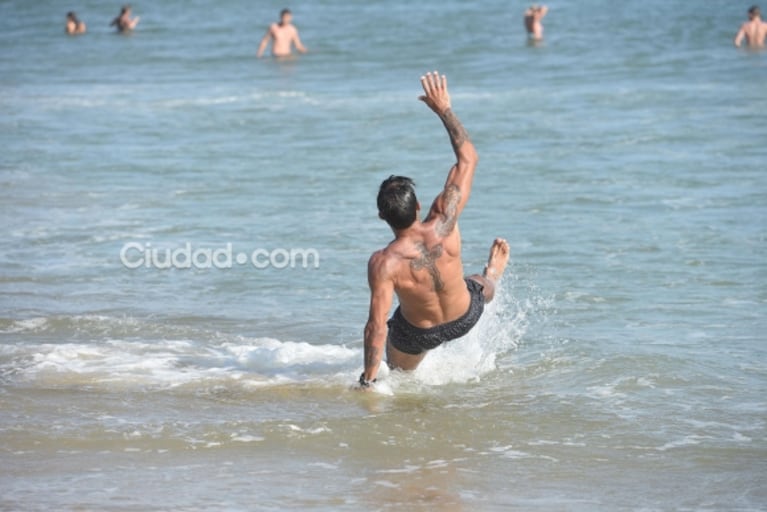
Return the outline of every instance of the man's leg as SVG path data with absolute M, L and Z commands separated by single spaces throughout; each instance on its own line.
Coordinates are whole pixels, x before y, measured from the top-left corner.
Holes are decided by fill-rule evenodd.
M 496 284 L 502 276 L 508 262 L 510 250 L 508 242 L 504 239 L 496 238 L 491 246 L 489 258 L 482 275 L 477 274 L 469 276 L 469 279 L 473 279 L 483 285 L 483 292 L 486 303 L 492 301 L 495 293 Z
M 409 354 L 396 349 L 387 339 L 386 350 L 387 363 L 390 369 L 398 369 L 407 371 L 415 369 L 429 352 L 425 351 L 419 354 Z

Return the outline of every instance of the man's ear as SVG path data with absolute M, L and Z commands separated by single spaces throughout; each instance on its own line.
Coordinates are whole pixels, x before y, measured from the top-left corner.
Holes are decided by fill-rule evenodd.
M 381 220 L 385 220 L 381 212 L 379 210 L 378 216 Z

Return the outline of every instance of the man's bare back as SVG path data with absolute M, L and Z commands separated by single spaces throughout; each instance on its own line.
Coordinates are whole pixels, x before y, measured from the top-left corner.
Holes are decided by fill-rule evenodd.
M 445 237 L 437 233 L 437 218 L 427 219 L 393 241 L 375 257 L 381 257 L 388 267 L 387 271 L 393 278 L 402 313 L 411 324 L 423 328 L 427 328 L 444 323 L 458 317 L 466 311 L 469 301 L 469 297 L 463 278 L 460 235 L 457 227 Z
M 765 40 L 767 37 L 767 24 L 761 19 L 759 7 L 753 6 L 748 10 L 749 21 L 742 24 L 741 28 L 735 37 L 734 43 L 737 47 L 741 46 L 743 40 L 745 39 L 748 46 L 752 48 L 761 48 L 765 46 Z
M 258 58 L 262 57 L 269 43 L 272 42 L 272 54 L 276 57 L 287 57 L 291 55 L 293 44 L 299 52 L 304 53 L 307 51 L 300 39 L 297 28 L 292 23 L 292 15 L 290 11 L 286 9 L 281 12 L 280 18 L 280 22 L 271 24 L 260 44 L 257 53 Z
M 379 216 L 388 222 L 396 237 L 383 249 L 374 253 L 368 262 L 368 276 L 371 293 L 369 318 L 365 328 L 365 369 L 358 382 L 365 389 L 375 379 L 385 350 L 389 366 L 405 370 L 415 369 L 430 349 L 445 341 L 464 335 L 475 324 L 482 312 L 482 304 L 492 300 L 497 282 L 502 275 L 509 257 L 509 247 L 505 240 L 496 239 L 492 245 L 488 262 L 482 275 L 464 276 L 461 258 L 461 239 L 457 221 L 469 197 L 478 157 L 465 129 L 452 111 L 445 77 L 434 73 L 427 74 L 420 80 L 425 93 L 421 98 L 440 118 L 447 130 L 458 161 L 450 170 L 443 190 L 433 202 L 426 218 L 420 222 L 420 205 L 415 198 L 412 179 L 394 175 L 382 183 L 378 198 Z M 387 323 L 387 318 L 395 293 L 399 300 L 399 307 Z
M 524 24 L 530 38 L 534 40 L 543 40 L 543 29 L 542 20 L 546 15 L 548 11 L 548 7 L 544 6 L 537 6 L 533 5 L 526 10 L 524 14 Z

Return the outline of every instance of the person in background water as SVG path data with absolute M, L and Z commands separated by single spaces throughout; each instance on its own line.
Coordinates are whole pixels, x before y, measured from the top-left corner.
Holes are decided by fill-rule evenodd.
M 279 23 L 275 23 L 271 24 L 260 43 L 257 53 L 258 58 L 262 57 L 270 41 L 272 42 L 272 56 L 282 58 L 290 56 L 292 52 L 292 47 L 294 44 L 298 52 L 303 53 L 307 52 L 300 39 L 297 28 L 292 23 L 292 13 L 288 8 L 281 10 Z
M 131 5 L 124 5 L 121 9 L 121 13 L 111 22 L 110 26 L 115 26 L 119 32 L 124 32 L 133 31 L 139 22 L 140 17 L 131 18 Z
M 78 19 L 78 18 L 74 12 L 71 11 L 66 14 L 66 24 L 65 29 L 66 33 L 71 35 L 82 34 L 86 32 L 86 26 L 84 22 Z
M 743 23 L 739 31 L 733 40 L 736 47 L 740 47 L 744 38 L 748 46 L 752 48 L 763 48 L 765 45 L 765 39 L 767 36 L 767 23 L 762 21 L 759 7 L 755 5 L 749 8 L 748 13 L 749 21 Z
M 543 38 L 543 26 L 541 21 L 546 15 L 549 7 L 543 6 L 532 5 L 524 12 L 524 24 L 530 39 L 534 41 L 541 41 Z

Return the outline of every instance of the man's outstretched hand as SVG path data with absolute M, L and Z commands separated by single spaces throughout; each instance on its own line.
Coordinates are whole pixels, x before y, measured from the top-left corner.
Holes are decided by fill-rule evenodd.
M 451 108 L 450 98 L 447 87 L 447 80 L 445 75 L 441 75 L 435 70 L 434 72 L 428 72 L 421 78 L 421 82 L 425 95 L 420 96 L 419 99 L 427 104 L 436 114 L 441 115 Z

